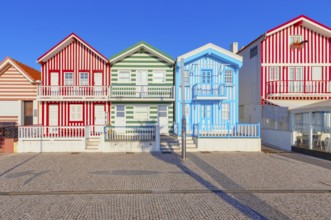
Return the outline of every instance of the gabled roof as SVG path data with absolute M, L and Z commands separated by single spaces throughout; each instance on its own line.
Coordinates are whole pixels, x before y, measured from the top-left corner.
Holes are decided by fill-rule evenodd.
M 142 49 L 154 55 L 167 62 L 168 63 L 172 64 L 174 63 L 174 59 L 170 56 L 147 43 L 143 41 L 140 41 L 132 46 L 110 57 L 110 63 L 113 64 L 136 52 L 141 50 Z
M 9 57 L 6 57 L 0 64 L 0 72 L 1 72 L 10 65 L 14 66 L 17 70 L 31 82 L 34 82 L 41 79 L 41 73 L 38 71 L 20 62 Z
M 188 60 L 194 59 L 199 56 L 203 56 L 205 54 L 214 54 L 217 56 L 225 58 L 223 59 L 228 59 L 230 62 L 231 60 L 235 63 L 240 66 L 242 65 L 242 60 L 243 60 L 242 56 L 236 54 L 232 52 L 222 48 L 214 44 L 210 43 L 207 44 L 189 52 L 178 57 L 177 59 L 177 63 L 179 64 L 182 58 L 186 61 L 184 62 L 190 61 Z
M 292 25 L 301 25 L 312 30 L 328 37 L 331 37 L 331 28 L 316 21 L 304 15 L 301 15 L 297 17 L 274 28 L 266 32 L 266 36 L 267 36 L 271 35 L 279 31 Z
M 76 33 L 72 33 L 69 35 L 56 45 L 40 57 L 38 58 L 37 62 L 40 63 L 45 62 L 68 45 L 74 41 L 77 40 L 96 54 L 105 61 L 108 62 L 108 59 L 103 55 L 87 43 L 82 39 L 75 34 Z

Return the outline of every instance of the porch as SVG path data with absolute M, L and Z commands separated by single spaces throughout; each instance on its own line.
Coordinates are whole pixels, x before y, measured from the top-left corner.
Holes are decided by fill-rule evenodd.
M 37 98 L 40 100 L 82 100 L 80 99 L 87 100 L 105 100 L 109 99 L 109 86 L 39 86 L 37 89 Z
M 166 101 L 174 101 L 175 97 L 175 87 L 173 86 L 162 86 L 164 85 L 156 86 L 152 86 L 146 85 L 142 86 L 130 85 L 114 85 L 110 86 L 110 100 L 112 101 L 116 101 L 124 99 L 124 100 L 129 101 L 161 101 L 159 100 Z
M 226 85 L 224 84 L 197 84 L 192 87 L 193 92 L 193 100 L 222 100 L 227 98 L 226 95 Z

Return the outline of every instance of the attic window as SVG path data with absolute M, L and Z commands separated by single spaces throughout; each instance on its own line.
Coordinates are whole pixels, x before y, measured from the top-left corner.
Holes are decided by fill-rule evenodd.
M 250 58 L 251 58 L 255 57 L 258 53 L 258 49 L 257 46 L 255 46 L 251 48 L 250 51 Z
M 289 40 L 289 44 L 291 48 L 302 48 L 303 44 L 302 43 L 302 36 L 300 35 L 292 35 L 294 36 L 290 36 Z

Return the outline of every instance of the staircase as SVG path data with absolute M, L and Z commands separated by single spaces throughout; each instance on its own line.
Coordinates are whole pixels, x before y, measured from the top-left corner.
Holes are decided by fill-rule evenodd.
M 160 148 L 161 152 L 167 153 L 168 152 L 180 151 L 180 148 L 177 137 L 173 135 L 161 135 L 160 138 Z
M 193 138 L 190 136 L 186 136 L 186 150 L 192 152 L 196 151 L 198 150 L 196 144 L 194 142 Z M 179 135 L 178 140 L 180 146 L 181 148 L 181 145 L 182 137 L 180 136 Z
M 92 137 L 87 139 L 86 152 L 97 152 L 98 150 L 98 149 L 100 142 L 100 137 Z

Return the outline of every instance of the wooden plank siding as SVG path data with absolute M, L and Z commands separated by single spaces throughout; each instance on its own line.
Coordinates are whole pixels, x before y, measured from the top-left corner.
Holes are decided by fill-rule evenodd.
M 110 118 L 110 102 L 76 102 L 72 101 L 70 102 L 43 102 L 42 105 L 42 112 L 44 112 L 43 116 L 42 117 L 42 124 L 46 126 L 50 125 L 49 124 L 49 106 L 52 105 L 57 105 L 59 114 L 58 117 L 58 125 L 61 126 L 79 126 L 94 125 L 94 115 L 94 106 L 97 105 L 103 105 L 104 107 L 104 111 L 108 113 L 107 117 Z M 71 104 L 79 104 L 83 105 L 83 121 L 81 122 L 74 122 L 70 121 L 69 117 L 70 111 L 69 109 Z
M 330 65 L 331 61 L 331 54 L 330 56 L 331 47 L 330 38 L 307 28 L 301 25 L 292 25 L 266 37 L 261 43 L 261 100 L 261 104 L 267 97 L 267 82 L 269 82 L 269 66 L 280 66 L 280 80 L 284 82 L 288 82 L 289 67 L 303 67 L 303 74 L 304 82 L 312 80 L 312 66 L 320 66 L 322 69 L 322 81 L 331 81 L 331 69 Z M 302 48 L 290 48 L 290 37 L 295 35 L 302 35 L 302 40 L 306 40 L 309 42 L 304 43 Z M 291 99 L 310 99 L 323 98 L 321 97 L 309 97 L 291 97 Z M 286 91 L 281 90 L 280 93 L 286 93 Z M 281 97 L 277 97 L 280 99 L 285 99 Z
M 7 69 L 2 72 L 0 76 L 0 100 L 35 100 L 36 98 L 37 93 L 37 89 L 35 85 L 34 85 L 13 66 L 10 65 Z
M 166 62 L 160 58 L 151 53 L 147 51 L 137 51 L 112 65 L 111 70 L 111 79 L 112 85 L 136 85 L 138 70 L 146 70 L 148 73 L 148 86 L 174 86 L 174 82 L 173 65 Z M 115 105 L 119 104 L 127 106 L 125 107 L 126 114 L 126 124 L 135 126 L 136 125 L 156 125 L 158 120 L 158 105 L 168 105 L 168 123 L 169 133 L 173 133 L 174 111 L 174 103 L 167 101 L 148 102 L 144 101 L 143 103 L 136 103 L 128 102 L 124 99 L 120 102 L 112 102 L 111 120 L 111 124 L 115 126 L 116 110 Z M 134 118 L 134 106 L 138 104 L 141 105 L 149 105 L 149 112 L 150 120 L 146 121 L 140 121 Z M 154 70 L 160 70 L 165 71 L 166 76 L 165 83 L 161 83 L 163 84 L 153 82 L 153 74 Z M 124 83 L 119 80 L 119 74 L 120 70 L 130 70 L 130 83 Z
M 45 63 L 42 64 L 42 82 L 44 86 L 50 85 L 50 71 L 59 72 L 60 76 L 60 85 L 64 85 L 64 72 L 73 72 L 74 85 L 79 85 L 79 72 L 89 72 L 89 85 L 92 86 L 93 84 L 93 74 L 96 72 L 103 72 L 103 85 L 110 85 L 110 67 L 98 54 L 94 53 L 88 48 L 79 41 L 75 40 L 70 44 L 68 45 Z

